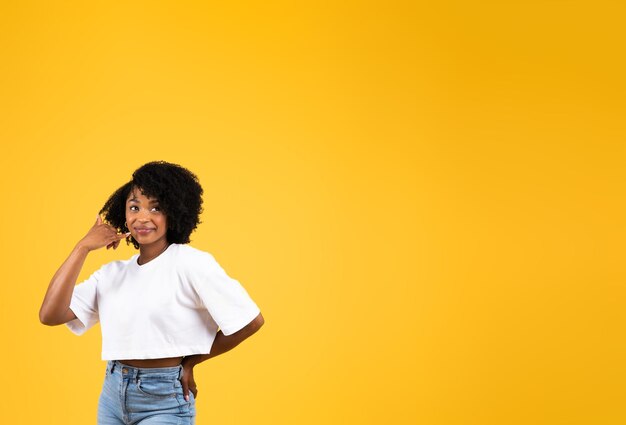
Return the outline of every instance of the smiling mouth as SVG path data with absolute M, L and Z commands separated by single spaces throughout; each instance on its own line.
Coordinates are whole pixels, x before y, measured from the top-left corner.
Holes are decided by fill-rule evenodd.
M 140 234 L 145 234 L 150 232 L 156 229 L 148 228 L 135 228 L 136 232 Z

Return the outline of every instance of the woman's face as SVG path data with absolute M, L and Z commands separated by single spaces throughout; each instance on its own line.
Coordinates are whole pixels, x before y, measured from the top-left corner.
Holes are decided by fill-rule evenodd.
M 167 244 L 167 217 L 160 209 L 158 200 L 154 198 L 149 198 L 142 194 L 140 189 L 133 188 L 126 202 L 125 214 L 127 227 L 136 241 L 141 245 L 160 244 Z

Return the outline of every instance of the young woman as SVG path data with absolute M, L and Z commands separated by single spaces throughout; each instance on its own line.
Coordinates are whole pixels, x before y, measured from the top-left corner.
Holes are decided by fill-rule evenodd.
M 195 398 L 198 392 L 193 374 L 194 367 L 199 363 L 230 350 L 257 331 L 265 323 L 260 310 L 239 282 L 229 277 L 211 255 L 188 245 L 190 235 L 197 226 L 202 208 L 202 189 L 195 175 L 183 167 L 165 162 L 150 162 L 133 172 L 132 180 L 122 186 L 108 199 L 90 230 L 77 244 L 51 280 L 40 310 L 40 321 L 47 325 L 65 324 L 78 336 L 100 321 L 102 336 L 102 359 L 107 361 L 106 376 L 98 405 L 98 424 L 193 424 L 195 417 Z M 116 249 L 123 238 L 140 251 L 126 261 L 114 261 L 104 265 L 80 285 L 75 284 L 88 253 L 103 247 Z

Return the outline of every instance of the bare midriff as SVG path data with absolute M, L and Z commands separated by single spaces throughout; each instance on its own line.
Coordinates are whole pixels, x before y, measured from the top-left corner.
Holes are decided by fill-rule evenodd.
M 175 357 L 171 358 L 151 359 L 120 360 L 119 362 L 132 367 L 143 368 L 152 368 L 173 367 L 177 366 L 182 362 L 183 357 Z

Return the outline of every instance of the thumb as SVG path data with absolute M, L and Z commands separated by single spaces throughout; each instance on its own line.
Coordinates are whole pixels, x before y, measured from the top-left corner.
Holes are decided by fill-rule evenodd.
M 130 235 L 131 233 L 129 232 L 125 232 L 127 233 L 121 233 L 116 235 L 116 236 L 118 239 L 119 240 L 124 239 Z
M 97 225 L 102 224 L 102 219 L 99 213 L 97 216 L 96 222 L 95 224 Z

